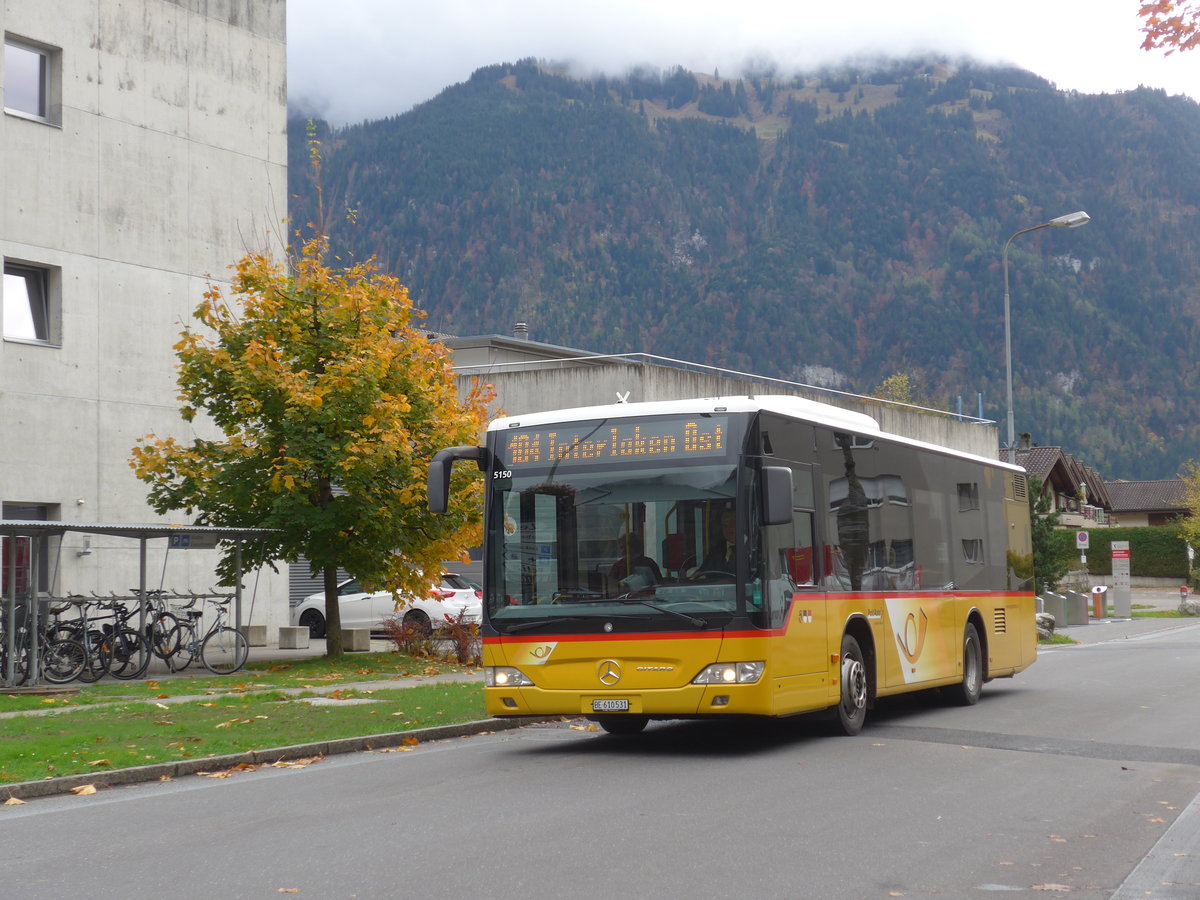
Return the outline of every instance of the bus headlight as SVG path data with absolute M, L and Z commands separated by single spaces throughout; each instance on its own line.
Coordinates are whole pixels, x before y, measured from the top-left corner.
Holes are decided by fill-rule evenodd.
M 518 669 L 511 667 L 484 667 L 485 686 L 490 687 L 506 687 L 533 686 L 534 682 Z
M 711 664 L 704 669 L 693 679 L 693 684 L 750 684 L 755 683 L 761 678 L 766 664 L 760 660 L 756 662 L 736 662 Z

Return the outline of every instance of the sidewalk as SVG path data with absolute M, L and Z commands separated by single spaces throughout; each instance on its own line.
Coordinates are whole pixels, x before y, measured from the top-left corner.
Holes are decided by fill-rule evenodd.
M 1200 618 L 1190 617 L 1168 618 L 1152 618 L 1108 618 L 1090 619 L 1086 625 L 1056 627 L 1056 632 L 1082 644 L 1091 644 L 1105 641 L 1134 638 L 1154 633 L 1188 627 L 1200 626 Z M 1136 588 L 1131 590 L 1131 604 L 1133 612 L 1174 611 L 1178 609 L 1180 598 L 1178 590 L 1155 588 Z

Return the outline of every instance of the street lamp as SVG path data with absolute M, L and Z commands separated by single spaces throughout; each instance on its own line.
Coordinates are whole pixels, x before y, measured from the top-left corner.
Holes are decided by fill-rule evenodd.
M 1002 254 L 1004 285 L 1005 353 L 1006 361 L 1007 429 L 1008 462 L 1015 463 L 1015 446 L 1013 397 L 1010 298 L 1008 268 L 1008 256 L 1009 246 L 1016 237 L 1034 231 L 1049 227 L 1059 227 L 1076 228 L 1087 224 L 1091 218 L 1085 211 L 1079 211 L 1057 217 L 1047 222 L 1018 231 L 1011 236 L 1006 243 Z

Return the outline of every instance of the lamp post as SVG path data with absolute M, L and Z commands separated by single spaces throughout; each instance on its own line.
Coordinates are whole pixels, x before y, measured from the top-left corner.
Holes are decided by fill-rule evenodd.
M 1015 463 L 1015 436 L 1013 404 L 1011 325 L 1008 265 L 1008 251 L 1013 240 L 1023 234 L 1049 227 L 1062 227 L 1073 228 L 1085 225 L 1090 221 L 1090 217 L 1085 211 L 1079 211 L 1057 217 L 1047 222 L 1017 231 L 1009 238 L 1004 247 L 1002 257 L 1004 285 L 1005 356 L 1006 360 L 1007 432 L 1008 462 Z

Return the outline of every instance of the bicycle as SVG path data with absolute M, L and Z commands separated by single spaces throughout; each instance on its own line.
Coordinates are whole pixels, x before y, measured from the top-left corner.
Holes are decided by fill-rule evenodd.
M 128 624 L 137 611 L 124 608 L 119 602 L 112 605 L 116 624 L 104 626 L 100 647 L 100 654 L 107 672 L 117 679 L 132 680 L 141 677 L 149 667 L 151 654 L 150 644 L 145 635 Z
M 166 592 L 162 590 L 151 590 L 146 592 L 147 602 L 146 634 L 152 653 L 165 661 L 178 651 L 178 641 L 183 633 L 179 628 L 180 620 L 177 615 L 167 609 Z M 138 593 L 137 589 L 132 589 L 134 594 Z
M 14 636 L 14 671 L 13 684 L 18 685 L 39 677 L 50 683 L 61 684 L 75 679 L 84 670 L 86 662 L 86 652 L 83 645 L 67 636 L 57 633 L 57 624 L 51 619 L 39 625 L 38 634 L 37 672 L 33 671 L 33 636 L 29 627 L 27 602 L 18 602 L 16 610 L 16 630 Z M 7 678 L 7 639 L 0 650 L 0 678 Z M 44 615 L 61 612 L 65 606 L 53 610 L 48 601 L 41 601 L 40 608 Z M 6 637 L 0 630 L 0 638 Z
M 105 661 L 101 653 L 101 647 L 104 640 L 104 633 L 96 623 L 100 619 L 108 617 L 105 613 L 89 613 L 89 607 L 113 608 L 111 604 L 104 601 L 91 601 L 80 595 L 71 595 L 65 598 L 65 604 L 50 611 L 56 616 L 50 631 L 52 640 L 72 640 L 78 642 L 84 649 L 84 665 L 76 677 L 81 681 L 87 683 L 95 682 L 106 674 Z M 78 614 L 75 618 L 65 619 L 60 616 L 71 606 L 78 607 Z
M 186 609 L 186 618 L 180 621 L 177 632 L 168 639 L 177 645 L 177 651 L 166 659 L 172 671 L 182 671 L 196 658 L 212 673 L 220 675 L 231 674 L 242 668 L 248 659 L 249 646 L 246 637 L 236 629 L 224 624 L 230 602 L 229 598 L 222 600 L 212 600 L 216 613 L 215 618 L 203 635 L 198 632 L 203 614 L 202 610 Z

